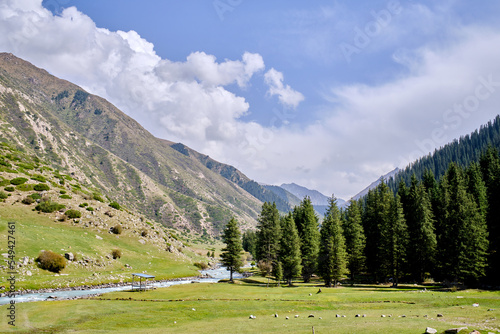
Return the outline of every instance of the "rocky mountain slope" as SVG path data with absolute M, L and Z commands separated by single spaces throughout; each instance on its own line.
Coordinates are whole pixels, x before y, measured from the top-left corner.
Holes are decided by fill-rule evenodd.
M 135 121 L 123 113 L 106 100 L 88 93 L 78 86 L 57 78 L 12 54 L 2 53 L 0 57 L 0 133 L 2 141 L 16 144 L 16 148 L 42 159 L 54 169 L 66 173 L 85 186 L 101 193 L 129 208 L 139 212 L 149 219 L 156 220 L 164 225 L 186 230 L 217 235 L 233 215 L 244 226 L 254 226 L 262 202 L 234 183 L 208 168 L 197 159 L 179 152 L 171 147 L 171 142 L 155 138 Z

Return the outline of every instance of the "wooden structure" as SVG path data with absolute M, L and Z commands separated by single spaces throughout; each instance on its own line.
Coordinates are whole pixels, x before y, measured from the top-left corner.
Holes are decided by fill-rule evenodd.
M 149 281 L 147 280 L 156 277 L 151 275 L 140 273 L 133 273 L 132 276 L 132 290 L 137 290 L 141 291 L 143 290 L 152 289 L 153 287 Z M 135 281 L 134 279 L 135 277 L 139 277 L 139 282 Z

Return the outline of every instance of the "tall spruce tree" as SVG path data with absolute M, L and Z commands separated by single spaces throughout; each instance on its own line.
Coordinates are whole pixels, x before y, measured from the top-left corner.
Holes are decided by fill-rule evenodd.
M 302 269 L 301 262 L 301 257 L 300 246 L 301 242 L 296 228 L 294 220 L 291 214 L 289 214 L 282 219 L 282 234 L 280 248 L 279 261 L 282 267 L 282 273 L 284 278 L 290 287 L 292 284 L 292 279 L 300 274 Z
M 442 195 L 444 200 L 443 205 L 443 210 L 445 213 L 444 220 L 441 227 L 441 246 L 443 249 L 440 260 L 441 268 L 444 275 L 453 280 L 460 280 L 465 282 L 474 284 L 485 275 L 485 271 L 487 264 L 488 236 L 486 222 L 477 205 L 473 195 L 467 192 L 467 188 L 466 181 L 464 176 L 465 172 L 453 162 L 442 180 Z
M 480 167 L 487 190 L 488 211 L 487 212 L 487 226 L 489 233 L 490 246 L 489 251 L 489 257 L 488 278 L 490 282 L 497 286 L 500 285 L 500 200 L 500 158 L 498 150 L 490 146 L 482 155 L 480 159 Z M 499 123 L 499 118 L 497 116 L 496 123 Z
M 389 276 L 393 279 L 393 285 L 397 286 L 402 272 L 402 268 L 406 258 L 407 245 L 408 241 L 408 232 L 402 206 L 400 200 L 399 195 L 396 195 L 391 201 L 387 216 L 384 217 L 381 229 L 380 254 L 382 254 L 382 268 L 385 274 Z
M 435 255 L 437 244 L 434 223 L 434 217 L 431 204 L 428 193 L 422 183 L 418 182 L 415 175 L 413 173 L 411 182 L 411 186 L 408 192 L 405 208 L 405 216 L 408 228 L 409 235 L 408 252 L 407 261 L 408 259 L 408 270 L 412 275 L 413 279 L 423 282 L 426 273 L 430 273 L 434 267 Z
M 366 238 L 366 244 L 365 251 L 367 267 L 368 271 L 374 276 L 375 281 L 379 281 L 384 276 L 383 265 L 383 255 L 380 248 L 381 237 L 381 228 L 387 216 L 390 216 L 390 208 L 391 202 L 394 197 L 384 180 L 375 189 L 368 192 L 364 209 L 363 220 L 363 226 Z
M 256 251 L 258 260 L 262 261 L 273 268 L 277 263 L 280 248 L 281 230 L 279 213 L 274 202 L 273 204 L 265 202 L 262 207 L 261 213 L 258 218 L 257 233 L 257 246 Z
M 364 268 L 365 261 L 365 257 L 364 253 L 366 240 L 363 229 L 360 205 L 357 201 L 351 200 L 345 214 L 345 222 L 343 226 L 347 255 L 348 270 L 350 271 L 352 284 L 354 284 L 355 276 L 357 274 Z
M 319 219 L 316 214 L 310 198 L 307 195 L 300 204 L 301 205 L 295 207 L 293 211 L 293 217 L 297 227 L 301 243 L 302 265 L 302 276 L 305 283 L 309 282 L 317 267 L 317 259 L 319 248 L 319 228 L 318 221 Z
M 239 229 L 237 221 L 233 217 L 226 226 L 223 232 L 222 237 L 223 242 L 227 245 L 222 249 L 221 258 L 221 262 L 223 266 L 227 268 L 230 272 L 230 282 L 233 282 L 233 272 L 239 270 L 242 265 L 241 255 L 243 251 L 242 243 L 241 238 L 241 233 Z
M 331 287 L 332 285 L 336 286 L 338 282 L 347 272 L 347 257 L 344 238 L 341 224 L 340 213 L 337 204 L 336 199 L 333 197 L 329 199 L 329 205 L 320 232 L 320 248 L 318 258 L 318 273 L 323 279 L 326 286 Z

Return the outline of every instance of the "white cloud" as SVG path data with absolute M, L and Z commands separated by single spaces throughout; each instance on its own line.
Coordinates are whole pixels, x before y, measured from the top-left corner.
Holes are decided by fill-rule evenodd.
M 382 83 L 338 85 L 328 90 L 318 121 L 302 128 L 297 125 L 274 127 L 240 120 L 249 110 L 249 102 L 229 90 L 230 84 L 247 89 L 253 77 L 263 78 L 268 87 L 268 95 L 276 96 L 285 109 L 296 108 L 305 97 L 283 82 L 283 74 L 272 68 L 262 75 L 266 65 L 259 54 L 246 52 L 237 60 L 218 60 L 212 55 L 201 52 L 193 52 L 184 61 L 176 62 L 161 58 L 154 52 L 154 46 L 135 32 L 114 32 L 97 27 L 91 19 L 74 8 L 65 9 L 60 16 L 55 16 L 41 6 L 41 0 L 5 0 L 0 3 L 0 50 L 10 52 L 108 99 L 156 135 L 169 140 L 180 141 L 221 161 L 233 164 L 251 177 L 266 183 L 294 182 L 345 198 L 355 193 L 389 170 L 475 129 L 497 114 L 500 103 L 500 31 L 455 24 L 446 26 L 440 39 L 443 43 L 435 44 L 422 42 L 416 47 L 406 45 L 406 50 L 394 50 L 393 60 L 406 68 L 397 76 L 381 79 Z M 411 12 L 405 11 L 387 28 L 387 39 L 373 40 L 373 48 L 392 47 L 402 38 L 405 27 L 417 25 L 419 17 L 426 16 L 426 27 L 443 27 L 439 22 L 440 16 L 423 10 Z M 456 105 L 465 105 L 471 110 L 456 109 Z M 339 22 L 337 26 L 350 27 L 349 23 Z M 337 48 L 337 44 L 330 43 L 329 48 Z
M 298 104 L 304 100 L 304 97 L 301 93 L 294 90 L 288 85 L 284 85 L 283 80 L 283 73 L 279 72 L 272 67 L 265 75 L 265 82 L 269 87 L 268 94 L 272 96 L 277 95 L 279 100 L 283 105 L 295 108 L 299 105 Z

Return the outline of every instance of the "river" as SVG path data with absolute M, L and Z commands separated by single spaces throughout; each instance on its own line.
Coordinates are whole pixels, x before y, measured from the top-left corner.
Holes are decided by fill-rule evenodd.
M 15 300 L 16 303 L 42 301 L 50 299 L 60 300 L 63 299 L 72 299 L 72 298 L 118 291 L 128 290 L 131 288 L 131 284 L 114 287 L 79 290 L 56 290 L 52 292 L 29 293 L 15 296 L 14 298 L 6 297 L 0 297 L 0 305 L 10 304 L 11 300 Z M 228 279 L 231 273 L 224 268 L 218 268 L 201 271 L 201 276 L 209 276 L 207 277 L 185 280 L 158 282 L 151 283 L 151 285 L 157 288 L 162 288 L 174 285 L 187 284 L 191 284 L 192 282 L 205 283 L 215 283 L 222 279 Z M 240 278 L 243 276 L 237 273 L 233 273 L 233 278 Z

